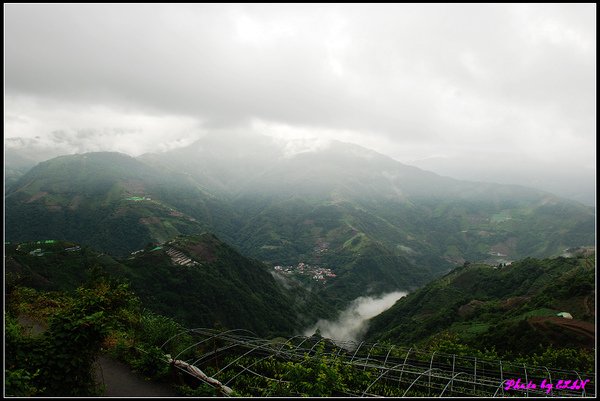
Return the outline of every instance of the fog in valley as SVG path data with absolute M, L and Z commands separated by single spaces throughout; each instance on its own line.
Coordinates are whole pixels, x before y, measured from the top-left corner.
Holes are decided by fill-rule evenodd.
M 397 396 L 483 397 L 497 394 L 512 364 L 530 380 L 592 378 L 595 371 L 596 213 L 596 4 L 431 3 L 265 4 L 247 3 L 9 3 L 4 5 L 4 237 L 6 293 L 7 396 L 159 396 L 123 382 L 118 393 L 104 380 L 134 368 L 137 384 L 161 386 L 182 396 L 296 397 Z M 584 382 L 550 395 L 587 395 Z M 42 337 L 30 334 L 28 321 L 49 328 Z M 437 351 L 460 355 L 449 364 Z M 533 389 L 516 389 L 515 396 L 535 395 Z M 101 358 L 123 366 L 104 368 Z
M 345 347 L 352 347 L 352 344 L 345 344 L 345 342 L 359 342 L 368 328 L 368 320 L 388 309 L 398 300 L 406 295 L 406 292 L 396 291 L 378 296 L 363 296 L 352 301 L 348 307 L 340 313 L 338 318 L 334 320 L 320 320 L 313 326 L 305 330 L 303 334 L 306 336 L 312 336 L 318 329 L 323 337 L 331 339 Z

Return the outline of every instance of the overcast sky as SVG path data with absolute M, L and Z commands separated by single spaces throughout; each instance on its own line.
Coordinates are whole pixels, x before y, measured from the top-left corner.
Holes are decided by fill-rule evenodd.
M 44 147 L 62 153 L 113 149 L 133 155 L 183 146 L 205 135 L 261 133 L 282 138 L 338 139 L 368 147 L 401 161 L 460 178 L 545 185 L 569 186 L 571 192 L 587 193 L 587 203 L 593 203 L 596 154 L 596 4 L 408 5 L 316 5 L 96 4 L 9 4 L 5 6 L 5 133 L 7 146 Z

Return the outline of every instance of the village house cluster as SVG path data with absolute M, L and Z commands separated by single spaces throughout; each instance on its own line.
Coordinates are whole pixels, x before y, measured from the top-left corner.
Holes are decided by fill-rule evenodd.
M 297 266 L 282 266 L 278 265 L 274 267 L 274 270 L 279 273 L 292 275 L 295 274 L 299 275 L 308 276 L 317 281 L 325 282 L 327 279 L 336 277 L 336 274 L 331 271 L 331 269 L 323 267 L 315 266 L 310 265 L 303 262 L 299 262 Z

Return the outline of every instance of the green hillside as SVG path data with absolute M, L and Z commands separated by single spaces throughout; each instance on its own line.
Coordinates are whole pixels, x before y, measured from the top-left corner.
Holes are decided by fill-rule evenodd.
M 467 261 L 497 264 L 529 257 L 559 256 L 566 248 L 594 244 L 594 209 L 550 194 L 525 187 L 455 180 L 415 168 L 359 146 L 336 142 L 321 150 L 290 155 L 264 137 L 256 136 L 252 145 L 234 142 L 221 143 L 217 138 L 203 140 L 184 148 L 160 154 L 146 155 L 140 158 L 149 164 L 189 174 L 193 180 L 231 205 L 237 224 L 227 227 L 215 226 L 213 230 L 248 255 L 274 264 L 321 263 L 338 273 L 338 285 L 348 288 L 373 286 L 382 290 L 398 285 L 405 289 L 425 282 L 435 276 Z M 375 272 L 359 252 L 362 247 L 376 249 L 380 255 Z M 357 292 L 334 291 L 334 295 L 352 299 Z
M 6 194 L 6 238 L 13 241 L 28 241 L 40 238 L 52 238 L 78 242 L 112 254 L 122 256 L 141 248 L 150 242 L 162 242 L 181 234 L 192 234 L 204 231 L 213 214 L 219 214 L 219 205 L 208 206 L 213 200 L 200 189 L 186 184 L 184 177 L 165 174 L 128 156 L 117 153 L 102 152 L 60 157 L 41 163 L 18 180 Z M 166 199 L 171 199 L 176 203 L 183 197 L 187 197 L 189 206 L 194 208 L 195 215 L 203 217 L 200 221 L 175 207 Z
M 466 264 L 401 299 L 391 308 L 371 320 L 367 336 L 368 340 L 387 341 L 395 344 L 422 346 L 446 335 L 456 338 L 457 342 L 479 350 L 494 349 L 502 354 L 515 355 L 541 354 L 549 347 L 593 350 L 595 343 L 595 307 L 594 303 L 595 277 L 595 256 L 581 256 L 572 258 L 538 259 L 528 258 L 504 267 L 493 267 L 488 265 Z M 560 311 L 572 314 L 572 320 L 556 316 Z
M 275 266 L 304 263 L 329 269 L 337 276 L 313 288 L 337 307 L 367 293 L 413 289 L 467 261 L 497 264 L 529 257 L 558 257 L 565 249 L 594 244 L 594 209 L 538 191 L 521 187 L 454 180 L 415 168 L 355 145 L 333 143 L 329 148 L 287 156 L 277 146 L 265 139 L 255 141 L 262 151 L 256 154 L 242 143 L 225 145 L 214 138 L 174 151 L 135 159 L 122 154 L 102 152 L 60 157 L 41 163 L 12 184 L 6 195 L 6 238 L 14 242 L 51 238 L 77 242 L 116 256 L 124 256 L 151 243 L 163 243 L 181 234 L 189 235 L 206 231 L 213 232 L 245 255 Z
M 151 310 L 171 317 L 188 327 L 246 328 L 262 335 L 292 334 L 306 326 L 312 320 L 333 313 L 318 298 L 310 297 L 301 286 L 283 288 L 260 262 L 247 259 L 210 233 L 192 236 L 181 236 L 160 246 L 150 246 L 125 259 L 115 259 L 105 254 L 101 254 L 87 247 L 68 242 L 52 240 L 7 244 L 6 277 L 11 286 L 18 285 L 49 291 L 71 291 L 83 283 L 99 275 L 105 275 L 128 282 L 139 296 L 145 306 Z

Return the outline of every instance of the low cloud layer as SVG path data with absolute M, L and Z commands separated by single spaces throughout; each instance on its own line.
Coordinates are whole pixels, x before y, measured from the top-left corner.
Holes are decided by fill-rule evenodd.
M 360 297 L 351 302 L 348 308 L 341 312 L 339 316 L 336 320 L 325 320 L 321 319 L 313 326 L 305 330 L 304 335 L 311 336 L 318 328 L 322 336 L 333 340 L 343 346 L 345 342 L 359 342 L 368 328 L 368 320 L 393 306 L 396 301 L 406 295 L 407 292 L 397 291 L 391 293 L 385 294 L 378 297 L 366 296 Z
M 524 169 L 546 162 L 548 169 L 533 178 L 543 183 L 563 169 L 552 164 L 558 159 L 570 171 L 595 171 L 596 127 L 596 4 L 318 4 L 273 5 L 216 4 L 9 4 L 5 5 L 5 136 L 30 138 L 55 146 L 55 132 L 64 132 L 69 138 L 59 144 L 64 153 L 98 150 L 119 150 L 133 155 L 185 145 L 201 135 L 218 135 L 226 131 L 262 133 L 285 139 L 293 136 L 321 140 L 337 139 L 363 145 L 406 163 L 436 157 L 449 161 L 448 171 L 482 171 L 488 163 L 511 165 L 525 159 Z M 473 168 L 473 155 L 486 161 Z M 595 183 L 588 179 L 583 185 L 593 188 Z M 509 171 L 503 177 L 519 177 Z M 96 133 L 91 136 L 80 136 L 81 132 Z

